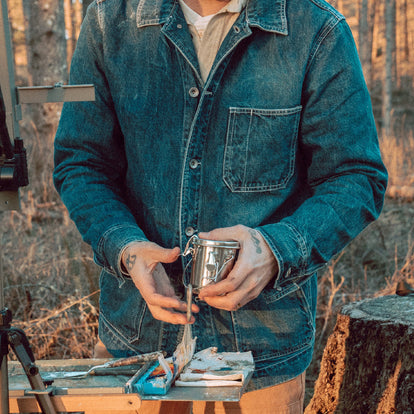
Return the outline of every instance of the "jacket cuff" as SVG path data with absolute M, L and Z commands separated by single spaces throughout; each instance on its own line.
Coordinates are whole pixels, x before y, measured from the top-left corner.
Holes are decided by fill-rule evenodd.
M 279 266 L 279 270 L 272 287 L 276 289 L 292 281 L 296 281 L 302 276 L 307 275 L 306 269 L 307 257 L 308 256 L 305 241 L 299 232 L 292 225 L 283 223 L 279 223 L 262 226 L 256 229 L 261 232 L 275 256 Z
M 121 260 L 124 251 L 132 242 L 147 241 L 148 240 L 140 228 L 136 226 L 128 224 L 124 225 L 120 224 L 112 227 L 105 232 L 100 239 L 94 257 L 96 263 L 110 273 L 119 278 L 121 283 L 128 274 L 122 270 Z

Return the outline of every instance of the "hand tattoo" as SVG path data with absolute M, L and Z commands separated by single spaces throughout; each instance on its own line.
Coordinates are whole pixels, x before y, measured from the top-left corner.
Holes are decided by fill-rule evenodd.
M 126 266 L 129 272 L 134 267 L 136 260 L 136 255 L 132 255 L 128 254 L 126 260 L 125 259 Z
M 262 250 L 260 246 L 260 241 L 257 237 L 256 235 L 257 233 L 255 230 L 251 229 L 249 229 L 249 232 L 252 238 L 253 244 L 254 244 L 256 248 L 256 252 L 257 254 L 261 254 L 262 252 Z

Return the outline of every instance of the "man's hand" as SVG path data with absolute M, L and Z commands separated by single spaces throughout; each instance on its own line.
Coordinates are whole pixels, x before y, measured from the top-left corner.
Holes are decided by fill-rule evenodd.
M 236 310 L 257 297 L 278 271 L 278 266 L 276 258 L 260 233 L 254 229 L 241 225 L 225 228 L 219 228 L 207 233 L 199 233 L 200 239 L 221 240 L 231 240 L 238 241 L 241 246 L 237 260 L 233 268 L 226 278 L 218 283 L 209 285 L 205 287 L 200 291 L 199 298 L 213 307 L 230 311 Z
M 129 246 L 122 255 L 122 262 L 137 288 L 146 302 L 153 318 L 174 324 L 183 324 L 192 323 L 196 320 L 192 317 L 188 323 L 186 313 L 187 305 L 176 296 L 174 289 L 161 263 L 171 263 L 178 259 L 181 250 L 177 247 L 173 249 L 166 249 L 152 242 L 138 242 Z M 199 308 L 194 303 L 192 306 L 192 312 L 198 312 Z

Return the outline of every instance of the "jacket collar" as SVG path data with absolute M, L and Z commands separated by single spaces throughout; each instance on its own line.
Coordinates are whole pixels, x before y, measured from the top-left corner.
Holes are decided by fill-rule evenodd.
M 246 24 L 250 26 L 254 26 L 266 31 L 287 35 L 288 34 L 286 12 L 286 0 L 248 0 L 246 7 Z M 140 0 L 137 8 L 136 19 L 137 27 L 142 27 L 152 25 L 162 25 L 170 19 L 175 9 L 180 7 L 178 1 L 174 0 Z

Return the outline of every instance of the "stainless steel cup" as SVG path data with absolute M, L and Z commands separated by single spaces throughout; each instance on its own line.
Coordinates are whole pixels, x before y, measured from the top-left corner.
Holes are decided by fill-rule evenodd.
M 225 278 L 232 269 L 237 253 L 240 248 L 239 242 L 235 241 L 223 241 L 200 239 L 196 234 L 189 239 L 183 255 L 192 254 L 192 258 L 187 266 L 192 263 L 190 282 L 194 293 L 198 293 L 204 287 L 212 283 L 215 283 Z

